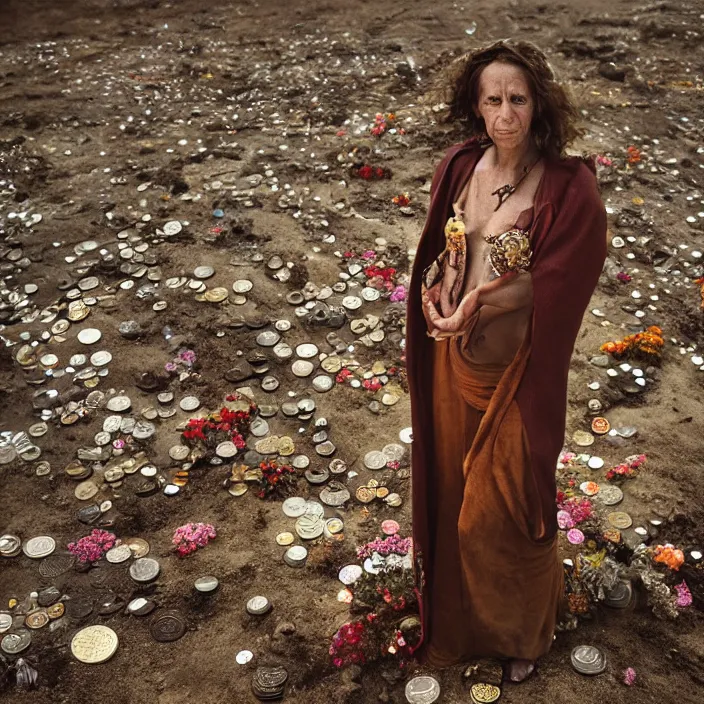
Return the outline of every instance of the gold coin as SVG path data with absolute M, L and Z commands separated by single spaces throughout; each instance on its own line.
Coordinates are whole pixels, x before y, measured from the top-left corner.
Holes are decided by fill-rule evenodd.
M 221 302 L 228 297 L 228 292 L 226 288 L 220 287 L 216 287 L 205 292 L 204 297 L 206 301 L 211 302 Z
M 357 499 L 362 503 L 366 504 L 372 502 L 376 497 L 376 490 L 366 486 L 362 486 L 357 489 L 355 494 Z
M 591 446 L 594 442 L 595 438 L 591 433 L 584 431 L 579 430 L 574 433 L 572 438 L 575 444 L 581 447 L 586 447 Z
M 386 487 L 378 487 L 376 490 L 376 494 L 378 498 L 382 499 L 388 496 L 389 494 L 389 489 Z
M 31 629 L 39 629 L 46 625 L 50 621 L 47 611 L 43 609 L 33 611 L 26 616 L 25 621 L 26 626 Z
M 231 485 L 228 490 L 231 495 L 238 497 L 242 495 L 247 492 L 248 488 L 246 484 L 242 482 L 238 482 Z
M 90 480 L 88 480 L 78 484 L 76 487 L 74 492 L 77 499 L 84 501 L 88 500 L 95 496 L 98 492 L 98 488 L 96 484 Z
M 502 691 L 496 686 L 484 683 L 476 683 L 471 687 L 470 694 L 472 701 L 476 704 L 491 704 L 499 699 Z
M 286 546 L 291 545 L 294 541 L 294 535 L 290 532 L 282 532 L 276 536 L 276 541 L 278 545 L 282 546 Z
M 55 619 L 59 618 L 63 615 L 65 611 L 65 605 L 61 602 L 57 602 L 59 603 L 54 604 L 47 608 L 47 613 L 50 619 Z
M 630 527 L 633 523 L 632 519 L 628 513 L 622 512 L 613 512 L 608 515 L 608 520 L 611 525 L 620 530 L 626 529 Z
M 124 544 L 128 545 L 134 557 L 139 558 L 146 556 L 150 551 L 150 547 L 148 542 L 141 538 L 128 538 L 123 541 Z
M 288 436 L 284 436 L 280 438 L 278 449 L 278 453 L 283 456 L 290 456 L 295 452 L 295 448 L 293 440 Z
M 342 366 L 342 362 L 340 357 L 335 355 L 330 356 L 325 358 L 321 363 L 322 368 L 327 372 L 335 374 L 341 370 Z

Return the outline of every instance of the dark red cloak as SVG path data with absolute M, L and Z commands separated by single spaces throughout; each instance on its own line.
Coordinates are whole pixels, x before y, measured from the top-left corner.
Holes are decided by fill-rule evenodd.
M 598 281 L 606 256 L 606 212 L 598 190 L 593 162 L 576 157 L 545 159 L 545 169 L 534 200 L 534 221 L 531 229 L 533 306 L 529 357 L 524 365 L 509 364 L 506 374 L 523 367 L 522 377 L 516 387 L 515 396 L 529 441 L 531 466 L 538 492 L 540 506 L 526 508 L 541 517 L 538 539 L 550 539 L 557 531 L 555 469 L 565 434 L 568 371 L 574 346 L 584 313 Z M 421 279 L 423 272 L 445 248 L 444 226 L 452 211 L 452 203 L 466 183 L 483 152 L 475 138 L 449 148 L 437 169 L 432 181 L 429 212 L 418 246 L 411 279 L 407 309 L 406 359 L 412 410 L 413 441 L 412 452 L 412 507 L 416 576 L 424 635 L 427 631 L 425 602 L 430 598 L 425 572 L 433 569 L 431 530 L 434 519 L 426 499 L 435 469 L 433 465 L 432 380 L 434 341 L 426 335 L 427 326 L 421 308 Z

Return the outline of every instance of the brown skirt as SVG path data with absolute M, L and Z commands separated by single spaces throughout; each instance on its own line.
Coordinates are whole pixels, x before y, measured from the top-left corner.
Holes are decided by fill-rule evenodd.
M 462 351 L 462 339 L 451 338 L 436 343 L 434 359 L 434 434 L 436 451 L 429 514 L 436 517 L 430 530 L 434 557 L 428 573 L 431 603 L 425 605 L 429 616 L 426 637 L 426 659 L 432 666 L 445 667 L 476 657 L 502 657 L 535 660 L 549 650 L 563 594 L 563 571 L 558 558 L 556 537 L 544 538 L 545 521 L 533 508 L 539 505 L 536 485 L 532 475 L 527 437 L 514 396 L 520 375 L 508 379 L 505 366 L 475 365 Z M 528 339 L 517 355 L 528 355 Z M 509 375 L 517 368 L 513 363 Z

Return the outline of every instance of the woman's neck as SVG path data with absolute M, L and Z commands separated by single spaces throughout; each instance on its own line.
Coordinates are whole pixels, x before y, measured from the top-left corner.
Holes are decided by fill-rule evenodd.
M 524 167 L 528 167 L 534 163 L 539 157 L 539 151 L 532 140 L 520 145 L 514 149 L 500 149 L 495 143 L 493 146 L 493 155 L 492 166 L 495 171 L 500 175 L 506 176 L 509 181 L 522 175 Z

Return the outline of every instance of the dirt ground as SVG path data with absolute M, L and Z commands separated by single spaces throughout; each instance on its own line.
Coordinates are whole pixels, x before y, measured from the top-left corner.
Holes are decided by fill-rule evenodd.
M 0 19 L 0 261 L 8 289 L 38 284 L 26 310 L 42 310 L 63 297 L 56 284 L 85 276 L 73 247 L 89 239 L 118 254 L 116 233 L 139 224 L 144 234 L 174 218 L 186 224 L 178 237 L 149 245 L 165 277 L 190 276 L 195 266 L 214 266 L 209 288 L 250 277 L 255 286 L 246 304 L 198 302 L 187 289 L 161 290 L 168 308 L 154 312 L 154 297 L 116 286 L 128 277 L 115 268 L 93 268 L 101 284 L 91 295 L 115 294 L 96 305 L 85 323 L 72 326 L 61 344 L 42 345 L 65 365 L 73 354 L 109 349 L 114 358 L 97 390 L 119 389 L 131 396 L 134 413 L 156 400 L 134 384 L 143 372 L 161 373 L 171 356 L 164 326 L 198 354 L 199 375 L 170 385 L 178 399 L 192 392 L 211 410 L 235 387 L 223 374 L 254 349 L 257 331 L 236 321 L 256 314 L 295 322 L 284 338 L 292 346 L 310 340 L 329 353 L 323 330 L 299 325 L 285 295 L 308 281 L 332 286 L 342 268 L 334 253 L 371 248 L 383 237 L 402 272 L 421 231 L 434 164 L 460 133 L 437 122 L 435 85 L 452 58 L 486 41 L 519 35 L 539 44 L 580 103 L 588 132 L 579 148 L 613 157 L 615 165 L 599 169 L 612 234 L 631 239 L 623 249 L 609 248 L 610 261 L 591 305 L 605 315 L 586 314 L 571 371 L 567 438 L 589 426 L 588 400 L 598 397 L 612 426 L 636 426 L 638 435 L 619 443 L 598 439 L 597 451 L 610 467 L 633 453 L 647 453 L 647 469 L 627 487 L 623 507 L 637 523 L 663 518 L 657 540 L 690 549 L 704 545 L 702 494 L 703 374 L 691 360 L 704 344 L 696 276 L 704 274 L 694 253 L 702 245 L 704 124 L 701 118 L 704 61 L 701 28 L 704 3 L 586 0 L 580 3 L 498 1 L 382 3 L 359 1 L 257 2 L 126 0 L 4 0 Z M 135 704 L 254 702 L 249 683 L 256 664 L 284 664 L 290 673 L 286 702 L 404 702 L 403 682 L 374 667 L 341 675 L 332 665 L 326 649 L 349 609 L 338 601 L 337 568 L 354 560 L 354 547 L 378 535 L 381 520 L 394 518 L 410 531 L 410 481 L 392 477 L 390 487 L 404 498 L 402 507 L 354 504 L 343 510 L 346 538 L 332 559 L 295 570 L 283 564 L 274 536 L 293 527 L 278 503 L 223 491 L 224 466 L 195 472 L 177 497 L 136 497 L 129 481 L 117 489 L 102 488 L 99 499 L 111 499 L 117 536 L 147 538 L 163 572 L 153 587 L 139 587 L 118 564 L 42 579 L 34 561 L 22 556 L 0 562 L 0 606 L 50 584 L 74 598 L 114 592 L 126 600 L 143 594 L 188 616 L 188 633 L 174 644 L 153 642 L 148 620 L 120 613 L 105 620 L 94 614 L 37 631 L 26 657 L 39 672 L 38 690 L 22 692 L 11 682 L 0 696 L 3 701 Z M 561 633 L 530 682 L 504 688 L 503 701 L 516 703 L 701 702 L 704 697 L 703 569 L 687 563 L 682 569 L 695 600 L 675 621 L 657 619 L 646 607 L 624 612 L 601 609 L 575 631 Z M 0 465 L 0 533 L 53 536 L 61 548 L 89 532 L 76 518 L 75 483 L 62 472 L 79 448 L 90 447 L 108 412 L 99 409 L 71 427 L 50 420 L 48 433 L 36 441 L 52 473 L 36 477 L 36 461 Z M 250 380 L 260 402 L 283 403 L 289 390 L 314 400 L 340 456 L 359 474 L 348 481 L 352 489 L 373 475 L 361 462 L 366 453 L 396 441 L 410 422 L 408 396 L 374 414 L 367 391 L 339 384 L 328 393 L 316 393 L 285 364 L 271 363 L 282 386 L 269 396 Z M 661 365 L 645 392 L 631 396 L 608 391 L 604 370 L 589 363 L 601 344 L 642 328 L 659 324 L 666 341 Z M 5 320 L 0 336 L 14 345 L 0 352 L 0 430 L 16 433 L 38 421 L 31 375 L 13 360 L 25 331 L 36 341 L 51 325 Z M 120 648 L 106 664 L 92 666 L 76 662 L 67 646 L 78 626 L 105 622 L 119 634 Z M 218 539 L 191 557 L 179 560 L 170 548 L 173 529 L 190 520 L 215 524 Z M 143 447 L 151 461 L 166 473 L 176 467 L 168 453 L 188 415 L 178 410 Z M 598 645 L 608 656 L 608 670 L 596 678 L 581 677 L 570 667 L 570 651 L 581 642 Z M 359 144 L 373 161 L 391 169 L 392 179 L 367 184 L 349 177 L 347 153 Z M 389 335 L 377 346 L 356 345 L 354 356 L 363 365 L 401 363 L 399 340 Z M 270 420 L 272 431 L 295 438 L 297 451 L 316 457 L 309 427 L 278 415 Z M 377 112 L 395 112 L 406 133 L 372 141 L 367 128 Z M 280 284 L 249 258 L 255 252 L 293 262 L 291 281 Z M 443 702 L 470 701 L 457 668 L 438 673 Z M 275 605 L 270 615 L 255 620 L 244 611 L 247 599 L 265 593 Z M 193 580 L 212 573 L 222 588 L 208 599 L 194 593 Z M 75 338 L 80 327 L 99 327 L 103 340 L 87 349 Z M 617 169 L 631 144 L 640 148 L 644 169 Z M 143 330 L 137 340 L 124 339 L 117 326 L 135 319 Z M 404 191 L 411 197 L 410 215 L 400 214 L 391 198 Z M 19 245 L 28 261 L 18 272 L 6 256 Z M 639 676 L 631 689 L 621 683 L 623 669 L 634 666 Z M 237 665 L 234 655 L 244 648 L 256 654 L 250 666 Z M 68 395 L 71 374 L 49 384 Z M 31 227 L 10 213 L 42 214 Z M 301 477 L 298 492 L 311 497 L 319 493 Z M 365 305 L 364 313 L 384 314 L 382 301 Z M 615 280 L 613 266 L 633 277 L 627 285 Z M 350 345 L 355 337 L 346 325 L 339 336 Z M 252 187 L 251 174 L 263 174 L 262 184 Z M 600 379 L 598 394 L 587 386 Z

